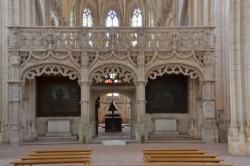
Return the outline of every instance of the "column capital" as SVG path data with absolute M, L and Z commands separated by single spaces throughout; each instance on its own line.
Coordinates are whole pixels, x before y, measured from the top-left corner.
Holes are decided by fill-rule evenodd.
M 91 82 L 87 80 L 78 80 L 78 83 L 80 86 L 85 85 L 90 86 L 92 82 Z
M 141 84 L 146 85 L 147 81 L 146 79 L 144 80 L 139 80 L 135 81 L 136 86 L 137 85 Z

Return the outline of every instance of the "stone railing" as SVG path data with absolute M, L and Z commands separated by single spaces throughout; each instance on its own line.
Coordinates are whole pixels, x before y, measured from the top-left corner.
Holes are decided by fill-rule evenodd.
M 90 28 L 76 27 L 9 27 L 9 49 L 14 49 L 17 51 L 42 51 L 50 49 L 53 50 L 84 50 L 88 51 L 117 49 L 116 50 L 134 51 L 141 50 L 147 51 L 154 50 L 160 50 L 164 51 L 171 50 L 186 51 L 195 50 L 200 51 L 214 49 L 215 45 L 214 34 L 214 27 L 159 27 L 155 28 L 145 27 L 139 28 L 121 27 L 117 28 L 95 27 Z

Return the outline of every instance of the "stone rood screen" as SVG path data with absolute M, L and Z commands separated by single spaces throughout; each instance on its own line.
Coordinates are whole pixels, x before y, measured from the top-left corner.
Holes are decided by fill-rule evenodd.
M 153 28 L 149 27 L 140 27 L 136 28 L 126 27 L 111 27 L 113 28 L 101 27 L 86 28 L 80 27 L 9 27 L 10 32 L 9 37 L 9 48 L 14 48 L 18 51 L 28 51 L 30 50 L 43 51 L 47 49 L 64 50 L 70 49 L 73 50 L 111 50 L 109 49 L 126 50 L 173 50 L 177 49 L 180 51 L 201 50 L 207 50 L 214 49 L 215 45 L 214 36 L 214 27 L 157 27 Z M 136 41 L 137 44 L 132 44 Z

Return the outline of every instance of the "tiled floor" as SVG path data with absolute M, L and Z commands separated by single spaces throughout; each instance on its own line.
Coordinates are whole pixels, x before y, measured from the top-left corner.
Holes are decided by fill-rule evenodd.
M 234 156 L 230 155 L 227 151 L 227 144 L 215 144 L 193 143 L 159 143 L 161 144 L 154 143 L 151 144 L 130 144 L 123 146 L 113 145 L 115 146 L 106 146 L 98 144 L 83 145 L 79 144 L 65 145 L 32 145 L 14 146 L 0 145 L 0 166 L 10 166 L 10 162 L 15 159 L 27 154 L 35 150 L 41 149 L 58 148 L 88 148 L 93 149 L 93 156 L 92 160 L 93 166 L 144 166 L 142 155 L 142 149 L 153 148 L 198 148 L 212 154 L 216 154 L 220 156 L 226 163 L 232 164 L 235 166 L 248 166 L 250 162 L 250 156 L 246 157 Z

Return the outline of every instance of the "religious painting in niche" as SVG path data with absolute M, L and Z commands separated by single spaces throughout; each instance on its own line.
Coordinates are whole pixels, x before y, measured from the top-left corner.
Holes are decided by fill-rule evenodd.
M 72 116 L 80 116 L 80 88 L 77 82 L 77 80 L 69 80 L 68 78 L 64 77 L 38 77 L 37 80 L 37 116 L 40 117 L 46 117 L 51 116 L 55 117 Z
M 187 107 L 188 98 L 187 87 L 187 77 L 182 75 L 165 75 L 163 76 L 158 78 L 154 80 L 149 80 L 146 87 L 146 112 L 149 113 L 186 113 L 188 112 Z

